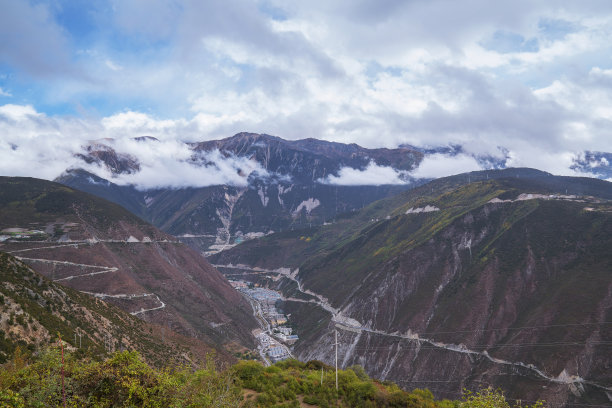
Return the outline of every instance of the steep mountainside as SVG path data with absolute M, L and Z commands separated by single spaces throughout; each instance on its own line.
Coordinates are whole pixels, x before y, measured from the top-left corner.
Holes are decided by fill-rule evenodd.
M 439 396 L 450 397 L 464 387 L 475 388 L 486 383 L 502 387 L 511 395 L 530 399 L 545 398 L 552 406 L 610 403 L 611 397 L 612 293 L 612 183 L 598 180 L 556 177 L 529 170 L 520 170 L 511 178 L 489 179 L 482 173 L 437 180 L 412 191 L 371 204 L 360 213 L 329 226 L 279 234 L 243 244 L 210 258 L 214 264 L 226 266 L 221 270 L 282 289 L 288 299 L 283 309 L 291 315 L 302 341 L 295 348 L 302 359 L 317 358 L 332 362 L 333 330 L 339 330 L 341 365 L 361 364 L 375 377 L 394 380 L 408 387 L 428 386 Z M 510 175 L 510 170 L 494 173 Z M 465 183 L 483 177 L 484 181 Z
M 342 168 L 365 169 L 371 162 L 381 166 L 389 166 L 402 171 L 413 169 L 422 159 L 422 153 L 410 148 L 386 149 L 366 149 L 354 144 L 349 145 L 312 139 L 289 141 L 267 135 L 241 133 L 227 139 L 191 144 L 192 157 L 190 163 L 202 169 L 203 178 L 211 166 L 216 169 L 222 164 L 209 161 L 209 155 L 218 151 L 221 157 L 246 159 L 260 170 L 248 173 L 247 169 L 237 169 L 244 179 L 244 186 L 216 185 L 197 188 L 166 188 L 141 191 L 132 186 L 120 186 L 81 169 L 71 169 L 55 181 L 99 196 L 119 204 L 197 249 L 214 252 L 240 241 L 270 232 L 321 224 L 334 219 L 338 214 L 358 209 L 374 201 L 408 189 L 408 185 L 356 186 L 338 186 L 323 183 L 326 176 L 338 174 Z M 136 158 L 114 150 L 108 141 L 97 141 L 79 155 L 86 164 L 94 163 L 104 167 L 114 175 L 138 173 L 140 167 Z M 159 143 L 155 138 L 147 138 L 140 143 Z
M 221 153 L 249 157 L 262 164 L 265 169 L 283 176 L 290 176 L 295 182 L 304 183 L 314 182 L 331 174 L 336 174 L 343 167 L 364 168 L 372 161 L 377 165 L 390 166 L 399 170 L 413 170 L 424 156 L 414 148 L 402 147 L 395 149 L 367 149 L 355 144 L 346 144 L 314 139 L 307 139 L 292 141 L 264 134 L 240 133 L 232 137 L 225 139 L 198 143 L 193 145 L 194 151 L 211 151 L 217 148 Z
M 253 344 L 251 329 L 256 327 L 250 306 L 201 255 L 115 204 L 55 183 L 35 179 L 2 177 L 0 181 L 0 229 L 2 236 L 0 250 L 12 254 L 52 280 L 112 302 L 134 315 L 184 334 L 200 338 L 205 341 L 220 344 L 235 342 L 248 346 Z
M 157 366 L 166 366 L 172 363 L 183 364 L 197 362 L 205 362 L 206 353 L 214 352 L 218 360 L 232 361 L 228 354 L 212 349 L 196 339 L 187 339 L 161 327 L 151 325 L 108 303 L 48 280 L 11 255 L 0 253 L 0 297 L 2 312 L 0 320 L 0 363 L 5 362 L 18 346 L 34 350 L 39 349 L 58 341 L 58 333 L 69 349 L 77 351 L 83 355 L 102 356 L 110 352 L 125 349 L 138 351 L 147 361 Z

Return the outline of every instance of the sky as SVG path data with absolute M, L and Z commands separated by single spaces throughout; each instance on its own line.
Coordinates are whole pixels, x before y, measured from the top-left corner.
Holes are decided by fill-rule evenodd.
M 612 152 L 612 2 L 605 0 L 463 0 L 312 0 L 308 1 L 278 0 L 104 0 L 93 2 L 78 0 L 0 0 L 0 175 L 25 175 L 53 179 L 74 162 L 73 155 L 91 140 L 106 138 L 121 139 L 144 135 L 156 136 L 168 148 L 145 159 L 154 164 L 166 151 L 171 162 L 184 160 L 183 142 L 225 138 L 242 131 L 271 134 L 287 139 L 316 138 L 375 147 L 463 145 L 465 153 L 455 157 L 437 154 L 426 159 L 419 171 L 421 176 L 437 176 L 482 168 L 472 155 L 506 157 L 508 166 L 528 166 L 558 174 L 576 174 L 569 166 L 586 151 Z M 371 166 L 371 177 L 397 177 L 389 170 Z

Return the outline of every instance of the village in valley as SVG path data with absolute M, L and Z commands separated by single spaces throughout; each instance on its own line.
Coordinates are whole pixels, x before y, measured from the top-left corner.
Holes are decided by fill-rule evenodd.
M 256 284 L 239 280 L 230 280 L 230 284 L 247 298 L 253 307 L 254 314 L 260 324 L 261 328 L 254 331 L 254 334 L 258 341 L 258 346 L 259 354 L 266 364 L 273 363 L 293 357 L 289 346 L 293 345 L 299 338 L 288 325 L 288 318 L 277 308 L 278 302 L 282 300 L 282 296 L 279 292 L 269 289 L 260 287 Z

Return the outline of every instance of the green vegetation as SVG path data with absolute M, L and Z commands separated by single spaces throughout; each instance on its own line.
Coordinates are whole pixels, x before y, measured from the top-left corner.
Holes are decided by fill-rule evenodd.
M 66 353 L 63 368 L 61 354 L 55 349 L 48 349 L 36 357 L 25 360 L 18 356 L 4 366 L 0 376 L 0 406 L 5 407 L 62 407 L 62 373 L 63 371 L 67 407 L 162 407 L 238 407 L 242 399 L 240 390 L 234 383 L 231 371 L 218 372 L 211 361 L 205 368 L 195 371 L 185 367 L 172 370 L 157 370 L 147 365 L 136 352 L 115 353 L 111 358 L 101 362 L 85 359 L 78 360 L 73 354 Z
M 370 379 L 361 367 L 355 366 L 338 372 L 339 390 L 335 390 L 335 375 L 331 367 L 317 361 L 302 363 L 294 360 L 284 361 L 268 368 L 251 361 L 241 362 L 225 370 L 218 370 L 210 359 L 204 368 L 196 370 L 185 367 L 169 369 L 155 369 L 147 365 L 136 352 L 116 353 L 104 361 L 96 361 L 65 352 L 64 363 L 58 348 L 49 348 L 35 356 L 24 354 L 18 347 L 12 359 L 0 368 L 0 406 L 8 408 L 62 407 L 64 392 L 67 407 L 160 407 L 213 407 L 217 408 L 232 407 L 400 407 L 423 408 L 511 408 L 510 404 L 500 391 L 486 389 L 474 394 L 467 392 L 462 401 L 436 400 L 427 389 L 416 389 L 411 392 L 403 391 L 394 384 Z M 532 408 L 543 407 L 538 401 Z
M 0 310 L 3 316 L 0 320 L 0 363 L 4 363 L 17 347 L 34 351 L 56 343 L 58 333 L 69 346 L 78 350 L 78 355 L 100 358 L 107 356 L 107 348 L 114 350 L 128 348 L 138 350 L 148 362 L 158 367 L 174 363 L 182 363 L 189 360 L 199 360 L 204 357 L 199 355 L 211 350 L 203 344 L 191 339 L 186 339 L 173 334 L 172 341 L 164 342 L 158 327 L 153 327 L 113 305 L 48 280 L 11 255 L 0 252 Z

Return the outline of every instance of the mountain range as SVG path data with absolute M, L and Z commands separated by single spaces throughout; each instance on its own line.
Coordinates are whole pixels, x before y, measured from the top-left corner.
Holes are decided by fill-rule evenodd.
M 612 183 L 594 178 L 556 176 L 534 169 L 506 168 L 508 157 L 479 156 L 474 159 L 489 169 L 432 180 L 412 177 L 428 157 L 467 155 L 461 146 L 422 148 L 372 149 L 311 139 L 290 141 L 267 135 L 242 133 L 223 140 L 183 144 L 173 180 L 185 176 L 185 184 L 168 185 L 150 178 L 151 163 L 134 152 L 159 150 L 162 142 L 149 136 L 132 139 L 138 150 L 124 150 L 111 139 L 92 142 L 76 155 L 82 166 L 72 167 L 56 180 L 60 184 L 33 179 L 7 178 L 0 179 L 0 248 L 51 279 L 114 304 L 135 316 L 219 347 L 241 350 L 254 347 L 252 332 L 257 326 L 249 304 L 222 277 L 245 280 L 282 292 L 282 308 L 300 337 L 292 352 L 301 359 L 333 362 L 336 331 L 341 367 L 360 365 L 373 377 L 395 381 L 405 388 L 430 388 L 437 397 L 458 398 L 463 388 L 476 389 L 484 384 L 502 387 L 511 397 L 547 400 L 552 406 L 599 405 L 612 401 L 609 346 L 612 342 L 612 257 Z M 608 153 L 588 152 L 574 160 L 575 169 L 607 176 Z
M 267 135 L 241 133 L 227 139 L 190 144 L 190 163 L 205 172 L 210 167 L 224 170 L 225 159 L 244 166 L 231 167 L 243 181 L 242 185 L 222 184 L 199 187 L 138 189 L 134 186 L 114 184 L 112 179 L 103 179 L 83 169 L 70 169 L 56 181 L 102 197 L 119 204 L 199 250 L 213 252 L 250 238 L 276 231 L 329 222 L 338 214 L 356 210 L 374 201 L 410 188 L 408 171 L 416 167 L 424 155 L 411 148 L 385 149 L 366 149 L 354 144 L 349 145 L 310 139 L 290 141 Z M 119 153 L 106 143 L 101 141 L 88 146 L 86 154 L 80 155 L 84 164 L 97 163 L 116 176 L 139 172 L 138 160 L 133 156 Z M 380 185 L 336 185 L 326 181 L 329 176 L 335 177 L 345 168 L 364 169 L 371 164 L 403 172 L 403 180 L 382 180 Z M 140 139 L 139 143 L 159 143 L 155 138 Z M 217 161 L 211 163 L 211 154 Z
M 245 243 L 209 258 L 216 267 L 234 279 L 245 279 L 283 291 L 286 299 L 283 309 L 297 321 L 300 340 L 294 350 L 304 360 L 316 358 L 328 362 L 333 360 L 334 331 L 338 331 L 339 353 L 342 367 L 358 363 L 376 378 L 393 380 L 406 387 L 427 387 L 443 398 L 486 384 L 502 387 L 510 395 L 532 400 L 543 398 L 554 407 L 575 404 L 605 404 L 611 402 L 610 347 L 612 336 L 612 183 L 595 179 L 560 177 L 529 169 L 508 169 L 443 178 L 375 203 L 330 225 L 279 233 Z
M 205 254 L 212 254 L 240 242 L 276 231 L 282 231 L 330 222 L 340 214 L 358 210 L 375 201 L 415 187 L 430 179 L 418 177 L 415 171 L 428 158 L 451 161 L 458 157 L 469 157 L 477 167 L 489 169 L 504 169 L 510 160 L 508 151 L 500 148 L 499 155 L 469 153 L 463 146 L 420 147 L 402 145 L 394 149 L 367 149 L 354 144 L 346 144 L 310 139 L 292 141 L 264 134 L 240 133 L 229 138 L 195 143 L 186 143 L 182 146 L 167 145 L 155 138 L 149 136 L 134 138 L 127 145 L 108 139 L 93 141 L 75 155 L 81 163 L 70 168 L 55 181 L 115 202 Z M 605 178 L 609 177 L 610 168 L 607 153 L 587 152 L 574 161 L 573 169 Z M 181 158 L 171 159 L 172 164 L 166 163 L 168 153 L 156 156 L 163 149 L 179 149 Z M 156 158 L 146 162 L 149 154 Z

